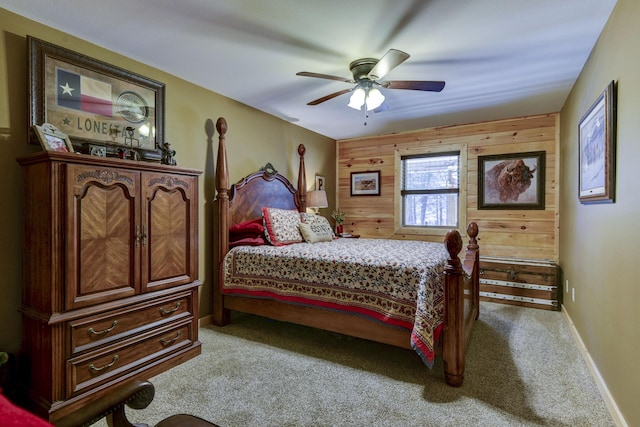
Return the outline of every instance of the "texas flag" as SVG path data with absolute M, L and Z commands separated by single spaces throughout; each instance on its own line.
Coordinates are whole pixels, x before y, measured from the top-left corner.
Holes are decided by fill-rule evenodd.
M 112 89 L 110 84 L 93 79 L 82 75 L 59 68 L 57 70 L 57 102 L 58 106 L 70 108 L 87 112 L 103 116 L 112 117 L 113 113 L 112 102 Z

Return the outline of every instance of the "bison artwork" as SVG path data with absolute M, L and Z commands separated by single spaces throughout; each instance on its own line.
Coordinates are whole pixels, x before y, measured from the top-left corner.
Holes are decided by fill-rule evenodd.
M 511 203 L 518 202 L 519 197 L 531 186 L 537 167 L 529 168 L 522 159 L 504 160 L 495 165 L 486 172 L 485 181 L 485 201 L 491 203 Z

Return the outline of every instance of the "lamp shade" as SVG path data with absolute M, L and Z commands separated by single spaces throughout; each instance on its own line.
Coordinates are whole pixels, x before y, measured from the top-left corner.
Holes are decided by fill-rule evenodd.
M 328 208 L 328 202 L 325 190 L 317 190 L 315 191 L 311 191 L 307 192 L 307 196 L 306 200 L 307 207 L 312 208 Z

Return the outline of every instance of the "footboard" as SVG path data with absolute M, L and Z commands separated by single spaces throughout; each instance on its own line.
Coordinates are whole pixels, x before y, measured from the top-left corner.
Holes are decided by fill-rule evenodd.
M 463 384 L 464 375 L 466 350 L 472 328 L 479 315 L 479 249 L 476 238 L 478 234 L 477 223 L 471 222 L 466 230 L 470 240 L 463 263 L 458 257 L 463 245 L 460 234 L 456 231 L 450 231 L 445 238 L 445 244 L 449 254 L 444 277 L 445 299 L 445 312 L 443 336 L 443 361 L 446 381 L 449 385 L 457 387 Z

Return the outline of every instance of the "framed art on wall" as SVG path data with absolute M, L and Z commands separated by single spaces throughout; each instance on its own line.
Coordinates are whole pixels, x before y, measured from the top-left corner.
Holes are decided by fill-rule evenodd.
M 320 175 L 316 175 L 315 178 L 315 190 L 319 191 L 322 190 L 326 190 L 326 179 L 325 177 Z
M 615 201 L 615 151 L 616 105 L 615 84 L 612 80 L 579 122 L 579 199 L 581 203 L 611 203 Z
M 375 171 L 371 172 L 351 172 L 351 179 L 350 192 L 351 196 L 365 196 L 369 195 L 378 196 L 380 195 L 380 171 Z
M 143 160 L 159 161 L 161 156 L 159 148 L 164 139 L 164 84 L 128 71 L 38 39 L 28 36 L 29 86 L 30 106 L 29 127 L 49 122 L 68 135 L 73 145 L 80 146 L 87 143 L 106 145 L 108 155 L 116 156 L 118 149 L 124 148 L 137 151 Z M 29 142 L 38 142 L 33 138 Z
M 478 156 L 478 209 L 545 209 L 545 151 L 516 153 L 485 156 Z

